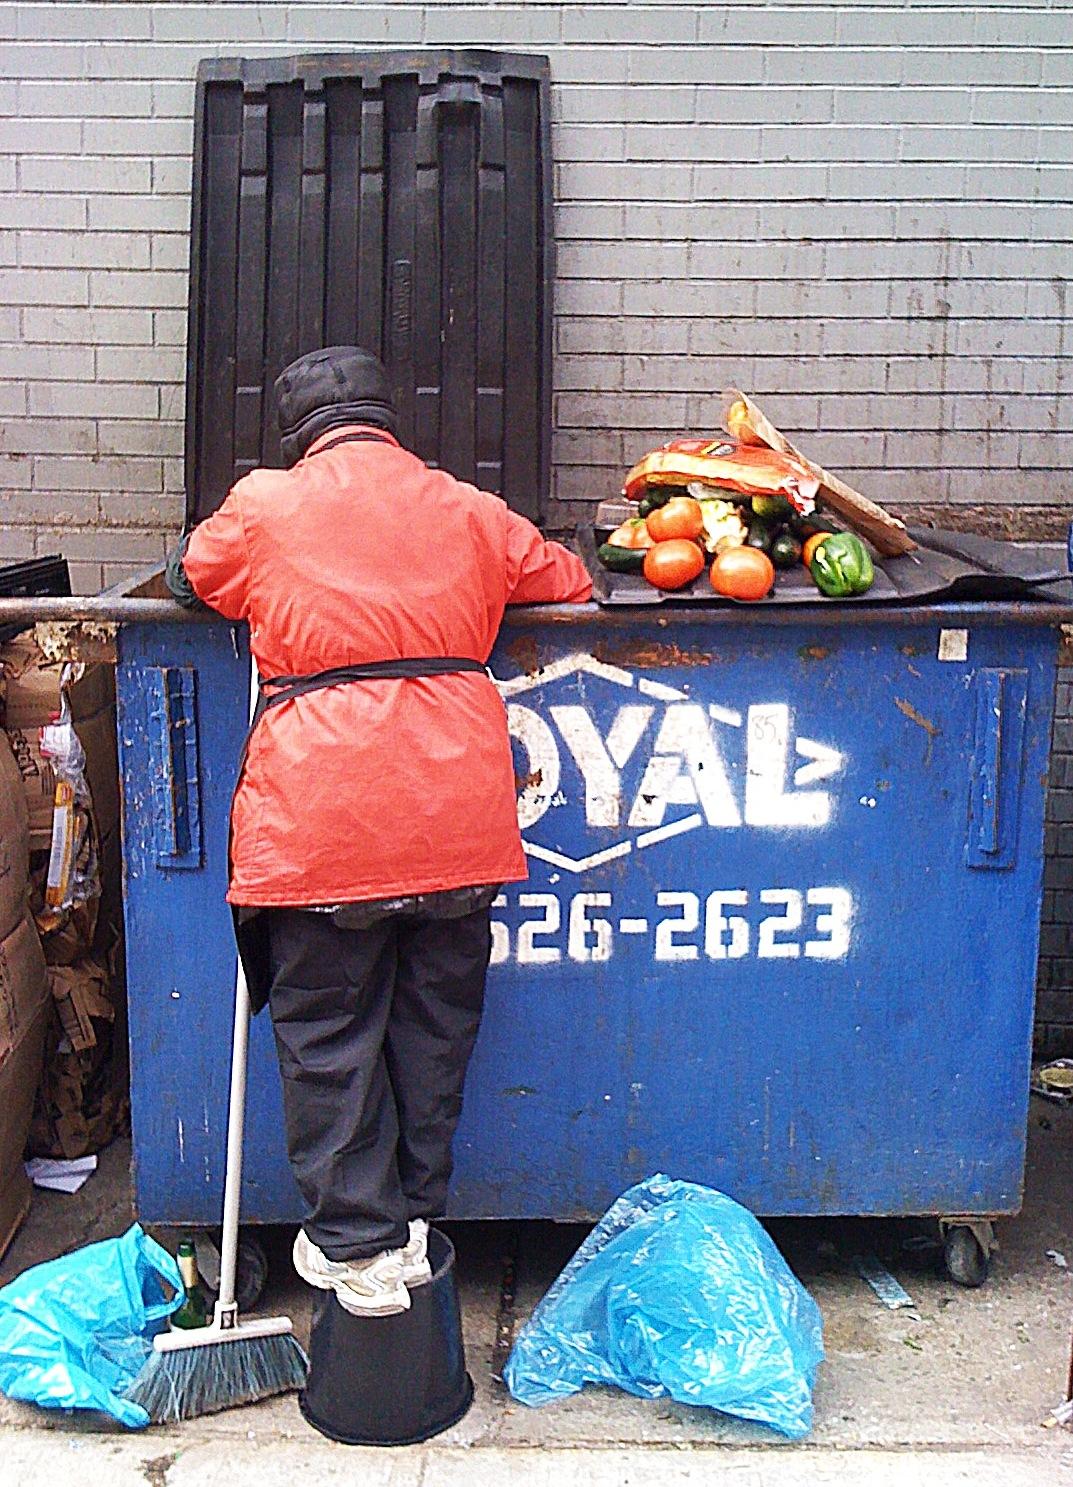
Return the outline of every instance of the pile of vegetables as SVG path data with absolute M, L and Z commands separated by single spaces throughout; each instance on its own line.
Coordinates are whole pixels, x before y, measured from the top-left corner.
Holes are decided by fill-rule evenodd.
M 841 599 L 865 593 L 874 581 L 874 566 L 863 540 L 815 510 L 803 515 L 785 493 L 743 495 L 733 490 L 695 481 L 683 486 L 650 483 L 644 487 L 635 516 L 621 524 L 598 550 L 599 561 L 612 572 L 641 574 L 657 589 L 676 590 L 696 580 L 708 564 L 711 588 L 719 595 L 750 603 L 767 598 L 777 583 L 777 573 L 804 564 L 821 595 Z

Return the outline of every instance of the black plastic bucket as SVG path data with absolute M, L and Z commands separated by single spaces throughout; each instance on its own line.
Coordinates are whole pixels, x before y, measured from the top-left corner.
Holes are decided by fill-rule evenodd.
M 473 1384 L 466 1370 L 459 1305 L 454 1273 L 455 1253 L 451 1240 L 434 1228 L 427 1239 L 432 1281 L 411 1289 L 410 1310 L 387 1317 L 357 1317 L 342 1309 L 333 1292 L 325 1292 L 316 1309 L 311 1333 L 309 1376 L 298 1403 L 307 1422 L 329 1439 L 348 1445 L 404 1445 L 422 1442 L 450 1427 L 465 1415 L 473 1399 Z

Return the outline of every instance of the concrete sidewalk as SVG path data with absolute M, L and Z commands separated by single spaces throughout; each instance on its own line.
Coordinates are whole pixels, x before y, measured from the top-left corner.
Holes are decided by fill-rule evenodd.
M 800 1487 L 838 1482 L 1024 1487 L 1073 1481 L 1073 1434 L 1040 1423 L 1064 1392 L 1073 1296 L 1073 1271 L 1059 1267 L 1045 1252 L 1056 1249 L 1073 1262 L 1073 1111 L 1032 1101 L 1028 1192 L 1024 1214 L 999 1225 L 1000 1248 L 989 1284 L 975 1292 L 959 1289 L 936 1270 L 933 1256 L 902 1247 L 924 1225 L 891 1221 L 785 1221 L 771 1230 L 824 1313 L 828 1357 L 817 1384 L 815 1428 L 808 1442 L 789 1446 L 769 1433 L 701 1409 L 593 1390 L 536 1412 L 515 1404 L 490 1374 L 503 1256 L 513 1251 L 517 1269 L 517 1316 L 523 1319 L 584 1232 L 564 1225 L 457 1225 L 468 1358 L 478 1392 L 473 1409 L 458 1426 L 426 1446 L 386 1452 L 335 1447 L 307 1428 L 290 1397 L 135 1437 L 0 1402 L 0 1482 L 62 1487 L 202 1487 L 356 1481 L 364 1487 L 477 1487 L 504 1482 L 593 1487 L 705 1483 L 717 1475 L 743 1487 Z M 74 1199 L 44 1192 L 0 1272 L 0 1279 L 67 1248 L 119 1232 L 131 1221 L 126 1147 L 105 1152 L 99 1172 Z M 264 1309 L 289 1310 L 303 1336 L 309 1324 L 310 1297 L 286 1266 L 287 1234 L 272 1237 L 274 1272 Z M 850 1258 L 858 1252 L 877 1253 L 913 1296 L 914 1309 L 888 1312 L 856 1274 Z

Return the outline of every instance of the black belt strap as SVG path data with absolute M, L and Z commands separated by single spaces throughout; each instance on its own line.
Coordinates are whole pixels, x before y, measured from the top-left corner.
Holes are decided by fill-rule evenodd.
M 485 666 L 472 658 L 426 657 L 361 663 L 310 674 L 259 679 L 258 713 L 308 693 L 344 684 L 369 680 L 420 678 L 468 672 L 486 672 Z

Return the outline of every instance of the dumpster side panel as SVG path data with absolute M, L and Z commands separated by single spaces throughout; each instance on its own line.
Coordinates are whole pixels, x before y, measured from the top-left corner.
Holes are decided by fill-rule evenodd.
M 1011 626 L 952 610 L 944 624 L 823 626 L 676 622 L 672 641 L 658 616 L 566 625 L 530 618 L 506 628 L 493 658 L 514 740 L 530 881 L 506 887 L 497 906 L 486 1015 L 467 1088 L 450 1209 L 454 1217 L 594 1216 L 626 1185 L 657 1169 L 715 1185 L 762 1214 L 1003 1213 L 1020 1206 L 1042 856 L 1043 806 L 1056 651 L 1053 629 Z M 227 806 L 245 718 L 247 661 L 225 624 L 122 631 L 119 694 L 124 795 L 134 1128 L 139 1213 L 150 1222 L 216 1222 L 222 1181 L 234 952 L 224 896 Z M 302 1210 L 285 1160 L 277 1073 L 267 1019 L 257 1019 L 252 1045 L 244 1216 L 248 1221 L 298 1221 Z M 193 706 L 197 739 L 191 751 L 183 720 Z
M 132 1117 L 137 1209 L 144 1222 L 216 1224 L 221 1211 L 236 958 L 226 892 L 227 822 L 236 764 L 247 717 L 249 659 L 238 632 L 224 624 L 127 626 L 120 631 L 117 688 L 119 748 L 124 801 L 125 914 L 129 989 Z M 243 1217 L 250 1221 L 281 1221 L 300 1215 L 300 1201 L 283 1152 L 281 1100 L 270 1023 L 261 1016 L 251 1029 L 246 1151 L 243 1180 Z

